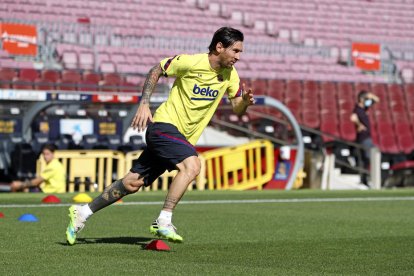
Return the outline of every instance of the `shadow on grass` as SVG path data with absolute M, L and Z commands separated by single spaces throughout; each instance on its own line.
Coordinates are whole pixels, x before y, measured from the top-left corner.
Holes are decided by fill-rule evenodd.
M 79 238 L 75 241 L 77 245 L 88 244 L 122 244 L 133 245 L 137 245 L 141 246 L 142 249 L 145 249 L 145 247 L 149 242 L 153 240 L 153 238 L 141 237 L 105 237 L 101 238 Z M 58 242 L 58 244 L 66 246 L 70 246 L 65 242 Z

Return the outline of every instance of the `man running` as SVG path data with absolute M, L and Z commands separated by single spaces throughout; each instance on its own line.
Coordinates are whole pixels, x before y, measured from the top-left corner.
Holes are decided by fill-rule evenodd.
M 146 137 L 147 146 L 129 172 L 122 178 L 105 188 L 104 192 L 87 205 L 72 205 L 69 209 L 70 220 L 66 233 L 68 243 L 72 245 L 76 242 L 76 234 L 83 228 L 86 221 L 92 214 L 110 205 L 126 195 L 137 192 L 142 186 L 148 186 L 167 170 L 179 170 L 171 184 L 162 209 L 158 217 L 149 228 L 151 233 L 174 242 L 182 242 L 183 238 L 178 234 L 172 222 L 172 214 L 174 209 L 191 183 L 199 173 L 201 165 L 194 146 L 216 110 L 224 94 L 230 99 L 234 113 L 241 115 L 246 111 L 247 107 L 254 104 L 253 93 L 251 89 L 246 90 L 240 86 L 240 80 L 234 65 L 238 61 L 243 50 L 243 43 L 244 37 L 241 31 L 228 27 L 222 27 L 214 33 L 209 49 L 209 53 L 203 53 L 191 55 L 184 54 L 164 59 L 150 70 L 144 84 L 142 96 L 135 116 L 131 125 L 135 129 L 142 132 L 147 126 Z M 167 100 L 159 106 L 153 118 L 150 109 L 150 98 L 161 75 L 176 78 Z

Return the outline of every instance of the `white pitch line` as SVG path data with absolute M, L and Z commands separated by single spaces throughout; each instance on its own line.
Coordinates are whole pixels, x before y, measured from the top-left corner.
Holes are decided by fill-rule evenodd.
M 330 202 L 346 202 L 383 201 L 414 201 L 414 197 L 359 197 L 355 198 L 307 198 L 285 199 L 257 199 L 235 200 L 185 200 L 180 202 L 179 204 L 199 205 L 202 204 L 237 204 L 272 203 L 307 203 Z M 73 204 L 68 203 L 66 204 L 0 204 L 0 208 L 28 208 L 51 207 L 67 207 Z M 161 201 L 150 201 L 146 202 L 124 202 L 120 204 L 112 204 L 116 206 L 137 205 L 161 205 L 165 202 Z

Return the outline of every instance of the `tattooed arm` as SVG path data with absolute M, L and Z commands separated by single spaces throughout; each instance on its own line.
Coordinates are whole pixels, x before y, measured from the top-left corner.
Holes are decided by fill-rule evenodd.
M 152 121 L 152 117 L 149 104 L 150 104 L 150 98 L 162 73 L 162 67 L 158 64 L 151 69 L 148 74 L 146 80 L 144 84 L 143 90 L 139 105 L 136 113 L 130 126 L 134 128 L 139 130 L 137 131 L 143 131 L 147 125 L 148 121 Z

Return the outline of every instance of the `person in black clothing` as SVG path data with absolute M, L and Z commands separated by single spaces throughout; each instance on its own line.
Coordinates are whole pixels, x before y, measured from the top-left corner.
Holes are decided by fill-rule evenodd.
M 364 90 L 361 90 L 358 95 L 358 101 L 354 108 L 353 112 L 350 119 L 355 124 L 357 132 L 356 142 L 360 144 L 364 147 L 363 152 L 361 155 L 361 160 L 362 164 L 365 169 L 369 169 L 370 161 L 370 151 L 374 146 L 371 136 L 371 129 L 369 117 L 367 111 L 373 104 L 379 102 L 379 98 L 372 93 L 368 92 Z M 361 176 L 361 182 L 366 185 L 368 185 L 367 175 L 363 173 Z

